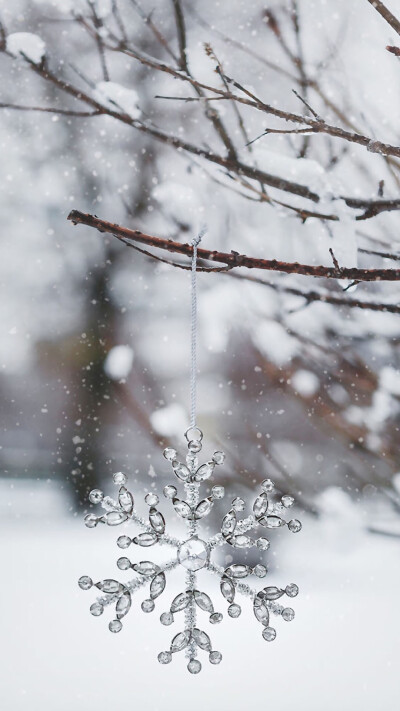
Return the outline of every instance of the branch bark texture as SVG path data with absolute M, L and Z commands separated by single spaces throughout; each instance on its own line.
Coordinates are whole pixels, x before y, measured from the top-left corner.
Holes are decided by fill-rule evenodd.
M 233 251 L 227 253 L 199 248 L 197 256 L 201 259 L 224 264 L 229 268 L 244 267 L 251 269 L 258 269 L 323 278 L 338 279 L 347 279 L 353 281 L 400 281 L 400 269 L 372 269 L 329 267 L 321 265 L 311 265 L 301 264 L 296 262 L 292 263 L 243 255 Z M 191 257 L 193 247 L 188 243 L 181 243 L 168 239 L 152 236 L 137 230 L 133 230 L 101 219 L 94 215 L 84 213 L 73 209 L 67 217 L 73 224 L 82 224 L 96 229 L 100 232 L 112 234 L 122 240 L 145 244 L 152 247 Z

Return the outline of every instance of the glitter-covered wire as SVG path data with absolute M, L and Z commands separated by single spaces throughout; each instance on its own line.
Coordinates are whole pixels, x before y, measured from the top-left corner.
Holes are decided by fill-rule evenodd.
M 193 597 L 185 611 L 185 628 L 190 630 L 193 636 L 193 630 L 196 626 L 196 605 Z M 186 500 L 192 509 L 197 505 L 199 498 L 199 484 L 195 483 L 185 484 L 186 493 L 187 495 Z M 195 590 L 197 581 L 197 576 L 195 572 L 188 570 L 185 578 L 186 588 L 192 592 Z M 186 651 L 186 657 L 190 660 L 194 660 L 197 656 L 196 642 L 192 639 Z M 197 535 L 198 523 L 195 519 L 189 519 L 187 522 L 188 533 L 189 537 Z

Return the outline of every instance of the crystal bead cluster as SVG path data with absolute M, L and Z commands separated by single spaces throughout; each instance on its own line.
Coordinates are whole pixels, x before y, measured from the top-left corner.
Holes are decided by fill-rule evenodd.
M 174 549 L 174 557 L 166 563 L 158 565 L 148 560 L 133 562 L 124 555 L 117 560 L 117 566 L 122 571 L 134 570 L 135 578 L 125 583 L 110 578 L 94 583 L 90 577 L 82 576 L 78 581 L 81 589 L 87 590 L 94 586 L 103 594 L 90 607 L 91 615 L 100 616 L 108 605 L 115 605 L 115 618 L 109 624 L 110 631 L 117 634 L 122 628 L 122 620 L 130 611 L 133 593 L 144 586 L 149 585 L 148 597 L 141 603 L 142 612 L 151 613 L 155 608 L 156 601 L 165 590 L 168 572 L 181 565 L 186 570 L 185 589 L 172 600 L 169 609 L 161 613 L 160 622 L 167 627 L 174 622 L 177 613 L 184 612 L 184 627 L 172 639 L 169 649 L 158 654 L 160 664 L 169 664 L 175 653 L 185 650 L 188 661 L 187 667 L 190 673 L 197 674 L 202 666 L 198 656 L 199 650 L 206 652 L 211 664 L 219 664 L 222 658 L 221 652 L 213 649 L 210 636 L 197 626 L 197 612 L 206 612 L 212 625 L 222 622 L 223 614 L 215 609 L 210 596 L 198 587 L 197 572 L 203 570 L 219 577 L 221 595 L 228 605 L 227 611 L 230 618 L 239 618 L 242 609 L 236 600 L 237 592 L 252 599 L 255 618 L 262 626 L 262 637 L 267 641 L 274 641 L 277 631 L 270 624 L 271 615 L 280 616 L 286 621 L 294 620 L 294 610 L 277 602 L 284 596 L 292 598 L 298 594 L 298 586 L 293 583 L 283 588 L 268 586 L 256 591 L 243 580 L 252 576 L 262 580 L 267 574 L 267 567 L 260 563 L 253 567 L 240 563 L 231 563 L 225 569 L 212 561 L 213 549 L 225 545 L 241 550 L 257 547 L 261 553 L 270 548 L 269 540 L 263 535 L 255 537 L 254 532 L 263 529 L 270 530 L 286 526 L 293 534 L 301 530 L 301 523 L 296 518 L 286 521 L 283 514 L 294 505 L 294 499 L 287 495 L 277 498 L 273 482 L 269 479 L 262 482 L 261 491 L 254 501 L 252 514 L 244 518 L 238 516 L 245 507 L 244 500 L 238 497 L 233 499 L 230 510 L 222 519 L 221 532 L 205 541 L 199 535 L 200 521 L 209 514 L 215 502 L 224 497 L 224 487 L 217 485 L 213 486 L 209 495 L 200 499 L 200 485 L 211 477 L 216 466 L 223 464 L 226 455 L 219 451 L 214 453 L 211 460 L 199 466 L 198 455 L 202 447 L 202 433 L 197 427 L 187 431 L 188 451 L 185 464 L 179 461 L 175 450 L 169 447 L 164 450 L 164 457 L 171 463 L 174 474 L 185 490 L 186 497 L 181 499 L 174 485 L 165 486 L 163 494 L 171 503 L 177 515 L 186 522 L 187 537 L 182 541 L 167 534 L 164 516 L 158 508 L 160 498 L 152 492 L 146 495 L 145 502 L 149 508 L 147 520 L 139 516 L 135 510 L 133 497 L 126 487 L 127 477 L 121 472 L 113 475 L 114 482 L 118 487 L 118 497 L 116 501 L 97 489 L 91 492 L 89 498 L 92 504 L 100 504 L 105 513 L 99 516 L 91 513 L 84 518 L 86 526 L 94 529 L 99 523 L 116 526 L 129 522 L 138 525 L 140 532 L 132 538 L 125 534 L 118 537 L 117 546 L 124 550 L 131 546 L 145 548 L 158 544 Z

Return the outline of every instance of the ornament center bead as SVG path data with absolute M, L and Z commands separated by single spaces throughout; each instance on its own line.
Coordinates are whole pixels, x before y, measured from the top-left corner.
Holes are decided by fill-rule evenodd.
M 208 563 L 209 557 L 209 552 L 206 543 L 196 536 L 194 536 L 182 544 L 178 550 L 178 560 L 180 564 L 190 571 L 196 571 L 204 567 Z

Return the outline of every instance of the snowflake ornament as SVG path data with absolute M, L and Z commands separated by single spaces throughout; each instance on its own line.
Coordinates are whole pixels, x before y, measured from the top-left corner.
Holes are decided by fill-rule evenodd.
M 221 531 L 206 541 L 201 536 L 200 523 L 210 512 L 215 502 L 224 497 L 224 487 L 214 485 L 209 496 L 200 499 L 200 485 L 208 480 L 217 466 L 223 464 L 225 457 L 224 452 L 216 451 L 210 461 L 199 466 L 198 455 L 202 447 L 202 432 L 195 426 L 187 431 L 188 451 L 185 464 L 177 460 L 177 451 L 169 447 L 164 450 L 164 457 L 171 463 L 174 474 L 185 490 L 185 498 L 180 497 L 174 484 L 165 486 L 163 494 L 171 503 L 177 515 L 186 522 L 187 536 L 183 541 L 167 534 L 164 516 L 158 509 L 159 499 L 155 493 L 146 494 L 145 501 L 149 507 L 148 522 L 135 512 L 133 495 L 126 489 L 127 477 L 121 472 L 113 475 L 114 482 L 119 488 L 117 502 L 96 489 L 91 492 L 89 498 L 93 504 L 100 504 L 105 511 L 103 515 L 88 514 L 85 518 L 86 527 L 93 528 L 100 523 L 115 526 L 129 522 L 136 524 L 141 531 L 132 538 L 125 534 L 116 539 L 119 549 L 131 547 L 148 548 L 154 545 L 164 545 L 174 549 L 174 556 L 168 562 L 158 565 L 148 560 L 133 562 L 126 556 L 118 558 L 117 565 L 121 571 L 133 570 L 136 576 L 126 584 L 110 578 L 94 583 L 90 577 L 82 576 L 78 583 L 81 589 L 88 590 L 94 586 L 103 593 L 89 608 L 93 616 L 100 616 L 108 605 L 115 604 L 115 618 L 109 624 L 110 631 L 117 634 L 122 628 L 122 620 L 130 611 L 133 593 L 149 584 L 149 595 L 141 604 L 142 611 L 149 613 L 155 609 L 155 602 L 165 590 L 168 572 L 180 566 L 186 570 L 185 589 L 173 599 L 168 610 L 161 613 L 160 620 L 163 625 L 170 626 L 179 612 L 184 612 L 184 628 L 173 637 L 168 650 L 159 653 L 158 660 L 161 664 L 169 664 L 176 653 L 185 650 L 188 661 L 187 669 L 193 674 L 199 673 L 202 665 L 197 656 L 199 650 L 208 653 L 210 664 L 220 664 L 222 653 L 213 649 L 210 636 L 197 625 L 197 611 L 208 613 L 210 624 L 218 624 L 223 618 L 222 612 L 216 611 L 210 596 L 198 586 L 198 571 L 203 570 L 219 578 L 222 597 L 228 605 L 227 612 L 231 618 L 239 617 L 242 609 L 236 600 L 236 592 L 252 599 L 255 618 L 262 626 L 262 636 L 267 641 L 274 641 L 277 632 L 270 624 L 271 615 L 281 616 L 285 621 L 293 620 L 295 613 L 291 607 L 285 607 L 278 602 L 284 595 L 293 599 L 298 593 L 298 586 L 292 583 L 283 588 L 268 585 L 256 591 L 243 580 L 252 576 L 262 580 L 267 574 L 267 567 L 262 564 L 251 566 L 235 562 L 224 568 L 212 561 L 214 549 L 225 544 L 239 550 L 249 549 L 256 546 L 261 551 L 268 550 L 270 543 L 266 537 L 250 535 L 256 528 L 274 529 L 286 526 L 293 534 L 301 531 L 301 523 L 297 519 L 285 520 L 282 515 L 294 505 L 294 499 L 286 494 L 278 501 L 273 483 L 269 478 L 261 483 L 261 491 L 254 501 L 252 514 L 242 519 L 238 516 L 245 507 L 245 502 L 239 497 L 233 499 L 231 507 L 222 520 Z

